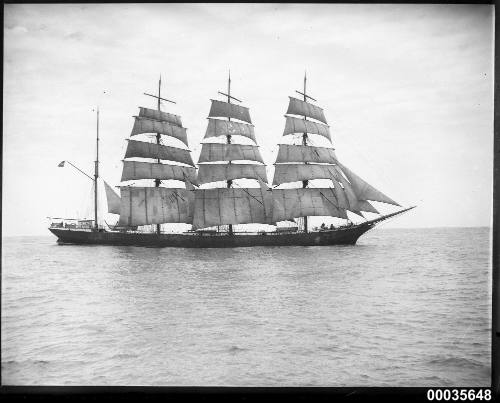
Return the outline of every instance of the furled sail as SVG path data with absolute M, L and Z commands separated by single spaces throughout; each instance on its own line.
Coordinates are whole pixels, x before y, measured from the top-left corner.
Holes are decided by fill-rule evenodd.
M 316 134 L 324 137 L 331 141 L 331 137 L 329 127 L 328 125 L 325 125 L 311 121 L 293 117 L 289 116 L 286 116 L 286 122 L 284 131 L 283 135 L 285 135 L 300 133 L 305 133 Z
M 219 181 L 239 179 L 243 178 L 252 179 L 259 179 L 267 183 L 266 169 L 264 165 L 248 164 L 200 164 L 199 167 L 198 178 L 198 182 L 202 184 Z
M 323 109 L 317 106 L 290 96 L 290 100 L 289 105 L 286 113 L 291 114 L 304 116 L 312 118 L 327 124 L 326 119 L 324 115 Z
M 216 100 L 211 100 L 212 102 L 211 108 L 209 113 L 209 117 L 215 117 L 234 118 L 252 124 L 251 119 L 249 113 L 249 109 L 245 107 L 230 103 Z
M 399 204 L 366 182 L 346 167 L 345 165 L 339 164 L 342 170 L 345 174 L 351 185 L 358 199 L 363 200 L 369 200 L 381 202 L 398 206 L 401 204 Z
M 128 144 L 125 155 L 125 158 L 137 157 L 144 158 L 149 158 L 166 160 L 178 162 L 193 166 L 194 166 L 189 150 L 145 142 L 132 140 L 128 140 Z
M 158 163 L 143 162 L 135 161 L 123 161 L 123 168 L 121 181 L 134 180 L 149 179 L 172 180 L 189 181 L 192 183 L 196 184 L 196 169 L 192 167 L 188 167 L 175 165 L 170 165 Z
M 272 189 L 273 205 L 273 222 L 289 220 L 299 217 L 310 216 L 330 216 L 342 218 L 347 218 L 346 210 L 339 208 L 335 192 L 330 188 L 298 188 L 294 189 Z
M 144 133 L 158 133 L 171 136 L 183 142 L 188 147 L 188 143 L 186 129 L 182 127 L 166 122 L 154 120 L 153 119 L 136 117 L 134 125 L 131 134 L 131 136 Z
M 170 123 L 178 126 L 182 126 L 181 118 L 180 116 L 156 110 L 143 107 L 140 107 L 139 117 L 153 119 Z
M 249 160 L 263 162 L 258 146 L 249 145 L 233 144 L 211 143 L 203 143 L 199 160 L 198 163 L 223 161 L 242 160 Z
M 206 133 L 204 138 L 223 136 L 232 135 L 238 135 L 246 137 L 251 139 L 256 142 L 254 130 L 254 126 L 248 124 L 236 122 L 217 119 L 210 119 L 207 128 Z
M 110 213 L 116 214 L 120 214 L 120 205 L 121 201 L 120 198 L 112 188 L 106 181 L 103 181 L 105 189 L 106 197 L 107 201 L 108 211 Z
M 273 181 L 273 186 L 275 186 L 284 183 L 316 179 L 331 179 L 333 175 L 334 170 L 331 165 L 301 164 L 276 164 Z
M 279 149 L 276 163 L 301 162 L 305 162 L 326 163 L 335 164 L 337 161 L 335 154 L 334 149 L 330 148 L 299 145 L 279 144 Z
M 194 192 L 189 190 L 177 188 L 151 187 L 121 187 L 121 201 L 119 226 L 138 226 L 151 224 L 174 223 L 192 223 L 194 199 Z
M 271 192 L 261 188 L 249 188 L 245 189 L 237 188 L 216 188 L 212 189 L 199 189 L 195 191 L 194 215 L 193 220 L 193 228 L 196 229 L 229 224 L 262 223 L 271 223 L 272 199 Z

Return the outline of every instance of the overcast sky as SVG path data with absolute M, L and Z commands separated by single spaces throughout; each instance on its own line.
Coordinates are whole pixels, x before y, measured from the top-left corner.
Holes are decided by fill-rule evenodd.
M 283 131 L 288 97 L 302 88 L 304 73 L 307 69 L 308 91 L 325 111 L 338 158 L 352 170 L 402 205 L 418 205 L 417 209 L 388 223 L 386 227 L 490 226 L 492 205 L 493 125 L 493 5 L 379 5 L 351 4 L 291 5 L 271 4 L 174 5 L 170 4 L 44 5 L 4 5 L 3 235 L 47 234 L 45 216 L 71 216 L 82 211 L 82 200 L 89 197 L 91 181 L 69 167 L 57 168 L 59 162 L 66 159 L 92 174 L 95 149 L 95 104 L 101 107 L 101 175 L 112 185 L 118 185 L 125 147 L 139 106 L 155 107 L 154 100 L 142 94 L 155 91 L 161 73 L 164 96 L 178 102 L 163 109 L 182 116 L 194 158 L 197 162 L 211 99 L 219 99 L 217 91 L 226 89 L 228 69 L 232 72 L 232 93 L 249 107 L 265 163 L 272 165 Z

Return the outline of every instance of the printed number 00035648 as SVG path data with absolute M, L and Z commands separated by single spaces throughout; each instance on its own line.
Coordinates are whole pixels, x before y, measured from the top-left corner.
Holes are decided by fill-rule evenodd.
M 491 389 L 429 389 L 427 392 L 427 399 L 430 401 L 466 401 L 483 400 L 487 401 L 491 400 Z

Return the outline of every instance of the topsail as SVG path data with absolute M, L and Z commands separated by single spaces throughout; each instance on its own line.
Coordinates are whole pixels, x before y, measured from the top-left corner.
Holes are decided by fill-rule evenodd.
M 157 110 L 141 107 L 140 106 L 139 118 L 147 118 L 156 120 L 169 123 L 182 127 L 181 117 L 177 115 L 172 114 Z
M 324 115 L 323 109 L 310 103 L 291 97 L 289 97 L 290 99 L 289 105 L 286 113 L 291 114 L 298 115 L 315 119 L 326 124 L 328 124 Z
M 176 138 L 181 141 L 188 147 L 187 134 L 186 129 L 168 122 L 153 120 L 154 119 L 136 117 L 136 119 L 132 131 L 131 136 L 144 133 L 158 133 L 170 136 Z
M 316 134 L 324 137 L 331 141 L 331 137 L 329 127 L 328 125 L 323 125 L 323 124 L 307 120 L 289 116 L 286 116 L 286 122 L 284 131 L 283 135 L 302 133 Z
M 229 121 L 218 119 L 208 118 L 209 122 L 206 131 L 205 138 L 225 136 L 231 135 L 238 135 L 246 137 L 256 142 L 254 130 L 254 126 L 250 124 L 241 123 L 237 122 Z
M 248 108 L 227 102 L 212 100 L 212 103 L 209 115 L 210 118 L 216 117 L 229 118 L 234 118 L 252 124 Z

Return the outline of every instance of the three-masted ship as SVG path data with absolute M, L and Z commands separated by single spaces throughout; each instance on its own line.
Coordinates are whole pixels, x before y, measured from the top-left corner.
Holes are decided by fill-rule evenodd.
M 266 169 L 257 143 L 249 109 L 241 105 L 241 101 L 231 94 L 231 80 L 229 76 L 227 93 L 219 92 L 226 100 L 212 100 L 197 169 L 191 157 L 186 128 L 182 126 L 181 117 L 161 110 L 161 101 L 174 102 L 161 97 L 161 78 L 157 95 L 145 94 L 157 98 L 157 109 L 140 107 L 134 123 L 125 154 L 119 196 L 107 185 L 109 213 L 119 213 L 118 224 L 106 227 L 97 224 L 97 196 L 95 197 L 95 225 L 84 228 L 53 225 L 48 229 L 58 237 L 58 243 L 193 247 L 217 247 L 355 244 L 359 237 L 380 222 L 414 208 L 410 207 L 382 216 L 369 201 L 381 202 L 400 207 L 399 204 L 376 189 L 339 162 L 332 145 L 330 130 L 323 109 L 309 101 L 317 101 L 307 94 L 305 76 L 303 92 L 297 91 L 303 99 L 291 97 L 285 117 L 284 142 L 280 144 L 275 164 L 272 187 L 268 187 Z M 345 225 L 313 227 L 309 224 L 309 217 L 335 217 L 344 221 Z M 190 229 L 179 232 L 166 231 L 164 227 L 179 224 L 191 225 Z M 359 216 L 362 222 L 351 223 L 347 212 Z M 325 147 L 315 145 L 312 136 L 327 142 Z M 363 212 L 374 213 L 377 217 L 369 220 L 364 217 Z M 96 184 L 98 176 L 98 159 L 97 155 L 95 178 Z M 144 141 L 140 136 L 154 138 L 153 142 Z

